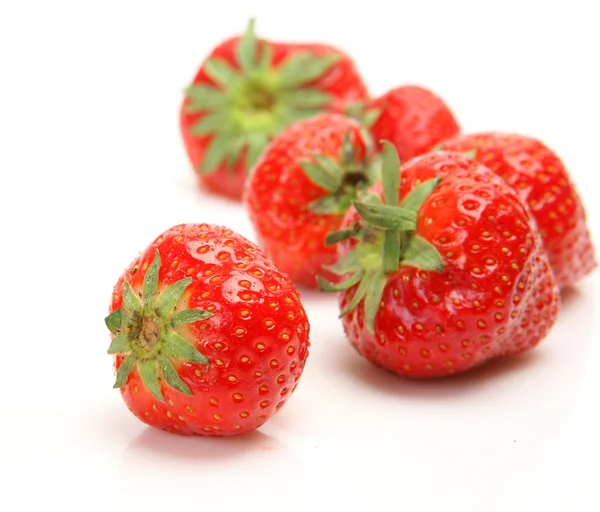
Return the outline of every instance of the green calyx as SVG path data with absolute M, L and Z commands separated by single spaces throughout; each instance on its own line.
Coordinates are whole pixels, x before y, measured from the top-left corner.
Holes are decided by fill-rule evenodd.
M 360 122 L 365 128 L 371 128 L 379 118 L 382 112 L 382 109 L 373 107 L 368 102 L 360 101 L 346 104 L 344 110 L 344 114 L 349 117 L 353 118 Z
M 177 326 L 211 318 L 212 313 L 199 309 L 189 309 L 175 312 L 178 302 L 193 279 L 187 278 L 176 282 L 159 294 L 157 293 L 159 273 L 161 262 L 159 252 L 156 251 L 155 257 L 144 278 L 142 294 L 138 295 L 126 280 L 123 285 L 123 306 L 117 309 L 105 318 L 105 324 L 114 336 L 108 350 L 108 354 L 120 354 L 126 356 L 117 372 L 114 388 L 124 387 L 131 372 L 136 366 L 145 387 L 159 400 L 164 401 L 158 380 L 163 379 L 173 388 L 187 395 L 192 395 L 190 388 L 179 376 L 173 364 L 176 360 L 209 365 L 208 359 L 182 337 L 176 330 Z
M 424 202 L 440 183 L 441 178 L 435 178 L 416 186 L 399 204 L 400 164 L 395 147 L 387 141 L 383 141 L 382 162 L 382 181 L 385 204 L 376 194 L 369 194 L 353 202 L 357 212 L 361 218 L 354 226 L 329 234 L 325 243 L 331 245 L 352 238 L 358 241 L 357 245 L 334 265 L 324 268 L 345 279 L 335 285 L 318 276 L 319 290 L 326 292 L 337 292 L 344 291 L 356 286 L 355 292 L 347 306 L 340 314 L 340 318 L 354 310 L 363 299 L 365 303 L 365 326 L 373 334 L 375 318 L 378 311 L 388 275 L 398 271 L 401 266 L 411 266 L 433 272 L 443 271 L 444 264 L 440 254 L 434 246 L 416 233 L 419 211 Z
M 188 87 L 185 92 L 188 99 L 187 112 L 205 114 L 192 128 L 191 134 L 212 137 L 198 172 L 208 174 L 213 172 L 224 162 L 230 170 L 246 151 L 246 169 L 251 168 L 271 138 L 296 121 L 310 117 L 324 110 L 332 101 L 332 96 L 310 85 L 324 74 L 339 60 L 340 55 L 333 52 L 319 57 L 308 51 L 300 51 L 289 56 L 274 69 L 271 44 L 258 42 L 254 30 L 254 20 L 251 20 L 247 30 L 237 44 L 236 55 L 237 69 L 222 59 L 216 58 L 209 59 L 204 65 L 205 72 L 216 85 L 199 84 Z
M 305 161 L 300 164 L 306 176 L 316 185 L 325 190 L 328 194 L 310 203 L 309 207 L 312 212 L 318 214 L 343 214 L 351 205 L 354 200 L 377 180 L 377 167 L 372 165 L 370 136 L 365 130 L 361 135 L 367 149 L 363 158 L 359 158 L 356 152 L 355 142 L 351 140 L 351 132 L 347 131 L 338 158 L 334 158 L 320 154 L 312 154 L 312 161 Z

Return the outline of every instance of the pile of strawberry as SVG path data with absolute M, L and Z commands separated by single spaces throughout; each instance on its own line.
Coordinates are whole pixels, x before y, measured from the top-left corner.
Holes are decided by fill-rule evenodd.
M 337 48 L 318 44 L 286 44 L 257 39 L 252 21 L 245 34 L 225 41 L 212 51 L 187 89 L 181 112 L 181 130 L 187 153 L 203 189 L 244 203 L 257 234 L 257 245 L 223 226 L 200 224 L 178 225 L 159 235 L 127 268 L 115 286 L 107 323 L 112 339 L 108 352 L 114 355 L 117 386 L 130 410 L 144 423 L 179 434 L 230 435 L 256 429 L 280 409 L 296 388 L 308 356 L 310 325 L 296 286 L 338 294 L 341 320 L 348 340 L 359 353 L 379 367 L 413 378 L 435 378 L 463 372 L 492 359 L 525 351 L 537 346 L 550 331 L 559 313 L 560 292 L 590 273 L 596 265 L 583 205 L 563 163 L 553 151 L 535 138 L 513 133 L 464 134 L 447 104 L 429 90 L 411 85 L 397 87 L 378 98 L 371 97 L 350 57 Z

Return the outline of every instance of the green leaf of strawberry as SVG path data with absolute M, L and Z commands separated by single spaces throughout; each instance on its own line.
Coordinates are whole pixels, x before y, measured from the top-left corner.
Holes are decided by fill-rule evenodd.
M 126 280 L 123 284 L 123 307 L 117 309 L 105 318 L 105 324 L 114 336 L 108 349 L 108 354 L 120 354 L 126 356 L 116 375 L 115 388 L 124 386 L 131 371 L 136 367 L 144 384 L 153 395 L 160 400 L 164 399 L 160 388 L 159 377 L 163 376 L 168 385 L 185 394 L 191 394 L 190 388 L 181 380 L 173 364 L 176 360 L 209 365 L 209 360 L 173 329 L 179 326 L 210 318 L 212 313 L 199 309 L 187 309 L 174 314 L 174 310 L 192 279 L 186 278 L 174 283 L 159 294 L 158 287 L 161 262 L 160 255 L 157 249 L 155 256 L 144 277 L 141 298 Z
M 199 170 L 203 174 L 214 173 L 224 162 L 230 169 L 246 149 L 246 168 L 250 169 L 263 151 L 271 137 L 294 122 L 317 114 L 331 104 L 333 96 L 310 85 L 330 70 L 341 57 L 335 50 L 321 56 L 309 51 L 299 51 L 290 55 L 278 65 L 274 67 L 272 47 L 256 40 L 254 20 L 250 20 L 247 30 L 238 41 L 235 51 L 236 68 L 221 58 L 214 57 L 204 62 L 204 71 L 214 84 L 193 85 L 184 90 L 188 101 L 186 112 L 204 114 L 190 130 L 192 134 L 200 136 L 212 136 Z
M 399 204 L 400 172 L 400 164 L 396 150 L 389 142 L 383 140 L 383 146 L 381 167 L 384 205 L 376 194 L 367 194 L 360 200 L 355 200 L 353 204 L 362 221 L 351 227 L 329 234 L 326 241 L 330 245 L 353 238 L 358 241 L 357 246 L 335 265 L 326 269 L 346 278 L 337 284 L 318 278 L 319 290 L 327 292 L 338 292 L 350 289 L 356 285 L 354 295 L 340 315 L 341 318 L 354 310 L 361 301 L 365 300 L 365 326 L 373 334 L 375 317 L 379 308 L 388 275 L 395 272 L 402 266 L 412 266 L 434 272 L 441 272 L 445 266 L 441 256 L 433 245 L 416 233 L 419 210 L 427 198 L 439 184 L 442 179 L 436 178 L 417 185 Z

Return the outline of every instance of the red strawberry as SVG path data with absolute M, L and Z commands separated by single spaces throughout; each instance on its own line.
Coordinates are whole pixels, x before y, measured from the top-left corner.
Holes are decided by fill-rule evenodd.
M 316 274 L 328 275 L 323 269 L 323 265 L 335 263 L 337 249 L 325 245 L 326 234 L 339 228 L 342 217 L 361 187 L 366 188 L 369 179 L 366 159 L 368 155 L 366 135 L 357 121 L 339 114 L 321 114 L 294 124 L 282 132 L 270 143 L 250 175 L 244 196 L 260 245 L 280 269 L 288 274 L 297 283 L 310 288 L 317 288 Z
M 372 101 L 366 110 L 380 113 L 370 128 L 375 141 L 387 140 L 394 144 L 398 152 L 401 161 L 405 161 L 414 157 L 428 152 L 442 141 L 459 133 L 461 128 L 449 108 L 442 99 L 427 89 L 418 86 L 408 85 L 395 88 Z
M 225 227 L 203 224 L 183 224 L 166 230 L 129 265 L 114 287 L 112 302 L 106 323 L 113 335 L 108 353 L 115 355 L 117 374 L 115 386 L 121 389 L 123 399 L 133 414 L 148 425 L 183 435 L 232 435 L 256 429 L 278 411 L 295 389 L 304 367 L 308 352 L 309 323 L 294 286 L 254 244 Z
M 230 39 L 217 46 L 201 66 L 187 91 L 180 113 L 181 130 L 188 157 L 199 174 L 200 183 L 209 190 L 236 199 L 240 199 L 246 175 L 271 138 L 292 123 L 326 110 L 342 111 L 346 102 L 362 101 L 368 97 L 366 88 L 351 59 L 339 50 L 330 46 L 315 44 L 293 44 L 275 43 L 255 39 L 253 21 L 243 36 Z
M 501 176 L 517 193 L 523 202 L 527 203 L 534 215 L 559 286 L 563 287 L 571 285 L 592 271 L 596 266 L 594 251 L 587 227 L 584 207 L 573 183 L 563 163 L 556 154 L 539 140 L 517 134 L 491 132 L 458 136 L 440 145 L 443 149 L 462 152 L 473 152 L 475 160 L 487 166 Z
M 402 166 L 400 188 L 397 155 L 390 142 L 384 146 L 383 182 L 373 186 L 367 196 L 348 210 L 340 231 L 329 236 L 329 242 L 341 241 L 337 272 L 346 280 L 335 285 L 320 279 L 321 290 L 341 292 L 340 303 L 344 328 L 352 344 L 358 352 L 379 366 L 415 378 L 437 377 L 465 371 L 493 358 L 514 354 L 533 348 L 546 336 L 557 316 L 559 297 L 553 276 L 531 213 L 510 187 L 490 170 L 459 153 L 439 152 L 415 158 Z

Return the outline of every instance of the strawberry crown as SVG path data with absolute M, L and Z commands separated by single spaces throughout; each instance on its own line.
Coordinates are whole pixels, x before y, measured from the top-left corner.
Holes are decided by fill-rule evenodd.
M 237 69 L 221 58 L 215 57 L 208 59 L 202 68 L 215 85 L 193 84 L 184 91 L 188 101 L 185 112 L 205 114 L 191 128 L 192 135 L 212 137 L 198 171 L 209 175 L 224 163 L 230 171 L 245 151 L 247 170 L 252 167 L 272 137 L 294 122 L 313 116 L 327 108 L 333 100 L 332 96 L 310 85 L 327 72 L 341 57 L 339 53 L 333 51 L 320 57 L 309 51 L 298 51 L 289 56 L 274 69 L 273 64 L 273 49 L 269 43 L 257 41 L 254 29 L 254 20 L 250 20 L 247 30 L 237 42 L 235 58 Z
M 360 218 L 352 227 L 328 234 L 325 244 L 332 245 L 352 238 L 358 242 L 355 247 L 335 264 L 324 268 L 345 279 L 338 283 L 334 284 L 318 276 L 319 290 L 327 292 L 341 292 L 356 287 L 350 302 L 340 314 L 341 318 L 354 310 L 364 299 L 365 324 L 369 332 L 373 333 L 375 320 L 389 275 L 399 270 L 403 266 L 411 266 L 433 272 L 443 271 L 444 264 L 440 254 L 434 246 L 416 232 L 419 210 L 425 201 L 442 180 L 436 177 L 418 185 L 399 203 L 400 173 L 400 164 L 396 148 L 389 141 L 382 141 L 382 185 L 385 204 L 376 193 L 369 193 L 360 200 L 355 200 L 353 204 Z
M 126 356 L 117 372 L 114 388 L 119 388 L 125 385 L 132 370 L 136 367 L 144 385 L 159 401 L 164 401 L 159 382 L 160 374 L 172 388 L 187 395 L 192 395 L 190 388 L 179 376 L 172 362 L 178 360 L 210 366 L 208 359 L 182 337 L 175 329 L 179 326 L 210 318 L 214 314 L 201 309 L 192 309 L 182 310 L 176 313 L 177 305 L 186 289 L 192 282 L 192 278 L 186 278 L 174 283 L 158 295 L 157 291 L 161 259 L 157 249 L 155 256 L 144 277 L 143 294 L 137 294 L 125 279 L 123 286 L 123 306 L 117 309 L 105 318 L 105 324 L 114 336 L 108 350 L 108 354 L 120 354 Z
M 350 129 L 345 133 L 342 145 L 337 159 L 326 155 L 316 153 L 311 155 L 311 160 L 307 160 L 300 163 L 301 168 L 310 181 L 326 191 L 326 195 L 310 203 L 308 208 L 315 214 L 343 214 L 349 208 L 356 197 L 367 190 L 377 179 L 377 162 L 372 154 L 372 143 L 369 133 L 364 129 L 360 129 L 360 136 L 366 147 L 364 156 L 359 159 L 356 149 L 356 141 L 352 141 L 352 133 Z

